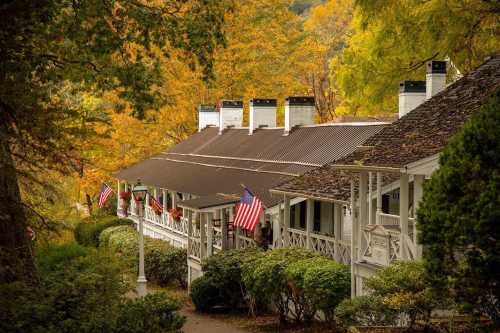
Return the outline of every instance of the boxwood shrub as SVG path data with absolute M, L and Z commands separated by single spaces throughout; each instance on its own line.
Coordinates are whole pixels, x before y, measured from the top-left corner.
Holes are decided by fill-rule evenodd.
M 148 279 L 161 285 L 165 285 L 173 283 L 177 283 L 182 287 L 186 287 L 187 275 L 187 253 L 185 249 L 177 248 L 170 245 L 167 242 L 145 236 L 144 238 L 145 248 L 145 272 Z M 125 264 L 131 269 L 137 271 L 138 267 L 138 233 L 132 228 L 128 226 L 115 226 L 107 229 L 102 232 L 99 239 L 100 246 L 106 248 L 120 256 Z
M 215 307 L 225 303 L 221 295 L 220 289 L 216 281 L 212 278 L 204 275 L 196 279 L 191 283 L 190 290 L 190 296 L 192 301 L 195 306 L 196 310 L 202 312 L 208 312 Z
M 124 219 L 114 216 L 105 216 L 100 218 L 89 217 L 85 219 L 78 223 L 74 230 L 75 240 L 80 244 L 86 246 L 98 247 L 99 243 L 99 238 L 102 231 L 112 226 L 125 225 L 132 226 L 133 222 L 128 219 Z

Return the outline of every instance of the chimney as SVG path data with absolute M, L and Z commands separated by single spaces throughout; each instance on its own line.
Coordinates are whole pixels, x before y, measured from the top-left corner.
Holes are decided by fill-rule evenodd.
M 219 124 L 219 113 L 216 109 L 215 105 L 211 105 L 201 104 L 198 107 L 198 131 L 200 131 L 206 127 L 211 125 L 216 126 L 220 125 Z
M 292 129 L 294 127 L 298 125 L 314 125 L 315 107 L 315 102 L 314 97 L 298 96 L 290 96 L 285 99 L 285 126 L 284 135 L 288 135 Z
M 219 134 L 221 134 L 224 129 L 230 127 L 242 127 L 243 119 L 243 102 L 240 100 L 222 100 L 220 105 L 219 118 Z
M 443 90 L 446 86 L 446 61 L 429 61 L 427 63 L 426 86 L 426 99 L 429 99 L 436 94 Z
M 251 99 L 249 105 L 249 135 L 252 135 L 255 129 L 261 127 L 276 127 L 276 123 L 277 103 L 276 99 Z
M 403 81 L 400 83 L 399 94 L 399 119 L 414 109 L 426 100 L 426 81 Z

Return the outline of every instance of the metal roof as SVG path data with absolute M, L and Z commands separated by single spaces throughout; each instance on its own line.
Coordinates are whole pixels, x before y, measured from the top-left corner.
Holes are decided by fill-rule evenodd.
M 160 187 L 201 197 L 221 193 L 240 196 L 242 183 L 255 193 L 268 208 L 281 201 L 278 197 L 270 195 L 269 189 L 319 166 L 345 156 L 353 151 L 369 137 L 381 130 L 385 123 L 337 124 L 301 127 L 295 128 L 286 137 L 282 128 L 258 129 L 250 136 L 247 128 L 232 128 L 224 130 L 221 135 L 218 128 L 209 127 L 197 133 L 163 153 L 147 159 L 117 173 L 115 177 L 132 182 L 139 178 L 146 184 Z

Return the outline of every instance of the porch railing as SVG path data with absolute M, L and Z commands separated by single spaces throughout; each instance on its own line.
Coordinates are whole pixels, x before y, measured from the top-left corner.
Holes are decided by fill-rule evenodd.
M 294 229 L 289 229 L 289 247 L 294 248 L 305 248 L 307 247 L 307 243 L 306 232 L 302 230 Z

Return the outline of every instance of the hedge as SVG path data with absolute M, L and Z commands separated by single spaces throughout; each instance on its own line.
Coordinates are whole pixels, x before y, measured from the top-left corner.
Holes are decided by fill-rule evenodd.
M 78 223 L 74 230 L 75 240 L 80 244 L 84 246 L 99 247 L 99 238 L 102 231 L 108 228 L 113 226 L 124 225 L 133 226 L 133 221 L 126 219 L 119 218 L 115 216 L 105 216 L 98 218 L 90 217 L 85 219 Z
M 145 272 L 148 279 L 161 285 L 166 285 L 174 282 L 178 283 L 181 287 L 186 287 L 187 275 L 187 253 L 185 249 L 173 247 L 164 241 L 144 236 L 145 250 Z M 100 246 L 109 250 L 119 255 L 129 268 L 137 271 L 138 259 L 138 235 L 134 228 L 126 226 L 115 226 L 104 230 L 101 234 L 99 240 Z

